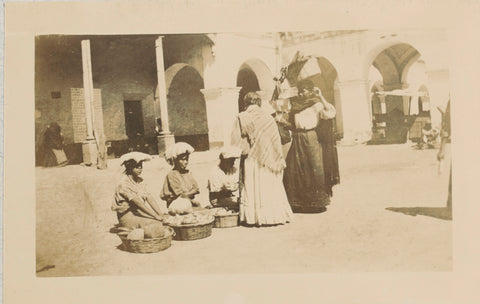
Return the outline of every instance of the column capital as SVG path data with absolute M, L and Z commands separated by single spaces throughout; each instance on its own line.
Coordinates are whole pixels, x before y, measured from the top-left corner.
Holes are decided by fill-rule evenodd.
M 234 95 L 239 93 L 241 89 L 241 87 L 233 87 L 229 88 L 218 87 L 216 88 L 201 89 L 201 91 L 206 99 L 206 101 L 211 100 L 217 99 L 219 97 L 228 94 L 232 94 Z
M 158 37 L 155 41 L 155 47 L 162 47 L 163 45 L 163 40 L 164 36 L 158 36 Z

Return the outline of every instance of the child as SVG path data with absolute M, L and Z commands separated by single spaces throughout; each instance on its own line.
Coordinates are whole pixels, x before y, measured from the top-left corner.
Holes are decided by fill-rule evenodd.
M 195 201 L 195 197 L 199 192 L 199 187 L 192 174 L 187 168 L 189 160 L 189 155 L 195 150 L 189 144 L 182 142 L 178 142 L 165 153 L 165 157 L 168 163 L 173 166 L 172 171 L 168 173 L 165 179 L 163 187 L 160 194 L 161 198 L 167 202 L 167 206 L 170 214 L 184 214 L 192 212 L 192 205 L 199 206 L 199 203 Z
M 117 212 L 118 221 L 120 226 L 133 229 L 138 228 L 142 228 L 156 222 L 160 224 L 164 217 L 164 215 L 167 211 L 165 207 L 157 204 L 153 197 L 146 189 L 140 176 L 143 168 L 143 162 L 150 159 L 149 155 L 138 152 L 132 152 L 126 154 L 121 157 L 122 164 L 126 167 L 116 187 L 115 194 L 115 202 L 111 209 Z
M 241 156 L 241 150 L 235 147 L 224 147 L 219 155 L 220 161 L 219 165 L 213 169 L 208 180 L 209 198 L 212 207 L 225 207 L 229 209 L 238 210 L 239 196 L 239 176 L 237 168 L 234 166 L 235 160 Z

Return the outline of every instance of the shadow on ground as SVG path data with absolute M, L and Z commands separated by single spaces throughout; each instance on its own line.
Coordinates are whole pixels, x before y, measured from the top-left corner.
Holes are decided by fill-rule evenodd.
M 420 215 L 432 217 L 444 220 L 452 220 L 452 212 L 451 208 L 445 207 L 389 207 L 385 210 L 402 213 L 407 215 L 414 216 Z

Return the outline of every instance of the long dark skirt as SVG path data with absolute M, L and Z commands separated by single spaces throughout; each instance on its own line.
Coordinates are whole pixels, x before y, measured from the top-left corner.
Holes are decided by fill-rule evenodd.
M 325 210 L 325 206 L 329 205 L 330 200 L 325 183 L 325 176 L 323 166 L 323 157 L 322 148 L 318 140 L 316 130 L 311 130 L 307 131 L 293 131 L 292 145 L 287 155 L 286 162 L 287 166 L 285 170 L 283 179 L 285 188 L 289 202 L 294 212 L 307 213 L 321 212 Z

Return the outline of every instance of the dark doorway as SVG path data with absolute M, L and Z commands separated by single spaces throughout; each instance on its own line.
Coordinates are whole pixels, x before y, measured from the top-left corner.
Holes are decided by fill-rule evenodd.
M 179 70 L 176 71 L 176 64 L 168 69 L 166 73 L 167 77 L 170 73 L 174 73 L 169 87 L 167 96 L 170 130 L 175 136 L 175 142 L 185 142 L 191 145 L 197 151 L 205 151 L 209 149 L 208 124 L 205 98 L 201 91 L 204 87 L 204 83 L 202 77 L 194 67 L 182 64 L 178 64 Z
M 260 89 L 257 77 L 254 71 L 249 68 L 242 68 L 237 75 L 237 87 L 241 87 L 239 94 L 238 107 L 240 112 L 244 111 L 246 108 L 243 102 L 243 99 L 246 94 L 250 92 L 255 92 L 260 90 Z
M 144 129 L 142 108 L 142 104 L 140 100 L 124 100 L 125 125 L 126 133 L 129 143 L 129 150 L 142 151 L 144 150 Z

